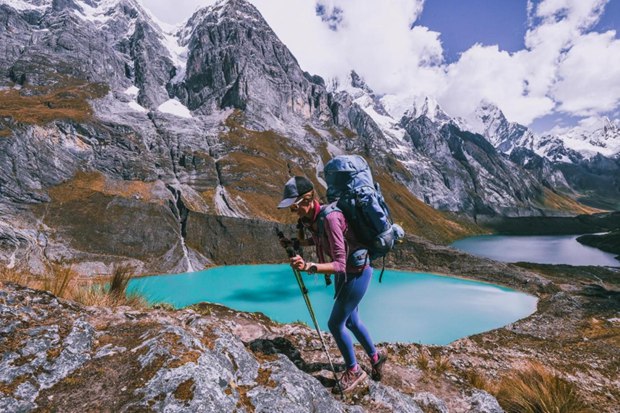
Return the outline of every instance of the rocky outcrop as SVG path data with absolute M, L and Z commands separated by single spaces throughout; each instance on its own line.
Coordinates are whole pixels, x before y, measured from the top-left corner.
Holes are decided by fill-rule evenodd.
M 0 346 L 3 356 L 0 362 L 0 410 L 26 412 L 38 409 L 77 411 L 110 409 L 118 411 L 153 409 L 157 411 L 270 411 L 274 412 L 307 411 L 354 411 L 334 398 L 317 380 L 299 370 L 284 356 L 259 358 L 246 348 L 241 340 L 230 332 L 235 323 L 228 325 L 213 317 L 203 317 L 191 310 L 176 313 L 132 311 L 128 308 L 110 311 L 80 307 L 47 294 L 8 286 L 0 290 L 0 302 L 2 325 L 0 332 Z

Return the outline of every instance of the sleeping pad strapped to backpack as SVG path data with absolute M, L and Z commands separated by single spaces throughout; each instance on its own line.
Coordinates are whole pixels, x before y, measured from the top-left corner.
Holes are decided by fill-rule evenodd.
M 392 222 L 389 210 L 381 193 L 379 184 L 374 182 L 370 169 L 365 159 L 358 155 L 343 155 L 332 158 L 324 167 L 324 173 L 327 184 L 327 201 L 333 204 L 326 208 L 325 212 L 329 213 L 336 208 L 342 211 L 350 228 L 354 231 L 356 238 L 367 248 L 371 261 L 381 258 L 391 251 L 398 240 L 404 237 L 404 231 L 400 226 Z

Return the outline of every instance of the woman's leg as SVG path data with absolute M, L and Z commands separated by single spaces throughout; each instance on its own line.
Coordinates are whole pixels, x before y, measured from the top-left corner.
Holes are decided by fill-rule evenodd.
M 353 333 L 359 343 L 361 344 L 365 351 L 369 356 L 373 356 L 376 352 L 374 344 L 367 329 L 359 317 L 358 308 L 356 307 L 350 316 L 345 324 L 348 329 Z
M 376 349 L 368 331 L 359 316 L 358 306 L 356 306 L 350 315 L 345 324 L 348 329 L 353 332 L 354 335 L 369 356 L 376 354 Z M 366 292 L 372 276 L 372 267 L 367 267 L 359 278 L 361 282 L 355 287 L 362 289 L 363 287 L 362 297 Z
M 366 351 L 370 349 L 374 352 L 374 347 L 366 330 L 361 323 L 356 310 L 368 287 L 373 270 L 369 267 L 360 275 L 356 277 L 350 277 L 340 288 L 329 319 L 328 324 L 330 331 L 335 339 L 339 349 L 342 354 L 348 368 L 353 368 L 357 364 L 350 335 L 346 329 L 347 322 L 352 314 L 355 313 L 354 330 L 352 329 L 359 341 L 358 333 L 362 336 L 362 330 L 366 332 L 361 341 Z

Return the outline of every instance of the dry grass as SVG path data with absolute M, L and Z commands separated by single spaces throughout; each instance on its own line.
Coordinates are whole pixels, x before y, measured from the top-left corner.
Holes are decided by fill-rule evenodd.
M 416 355 L 415 363 L 418 368 L 423 371 L 428 371 L 430 367 L 430 359 L 427 353 L 422 349 L 420 349 L 420 350 L 417 356 Z
M 108 280 L 79 279 L 71 265 L 61 261 L 49 265 L 45 276 L 39 277 L 17 270 L 4 267 L 0 269 L 0 281 L 11 282 L 30 288 L 48 291 L 58 297 L 75 301 L 88 306 L 113 307 L 124 305 L 139 308 L 147 307 L 146 300 L 137 294 L 127 294 L 126 290 L 128 283 L 132 276 L 132 268 L 125 265 L 116 266 Z
M 496 393 L 496 398 L 507 413 L 579 413 L 592 412 L 583 400 L 574 384 L 552 373 L 539 363 L 531 362 L 526 368 L 514 371 L 502 379 Z
M 93 112 L 88 100 L 100 98 L 106 95 L 109 89 L 105 84 L 93 83 L 72 79 L 62 79 L 55 87 L 25 87 L 21 89 L 12 89 L 0 91 L 0 131 L 3 136 L 9 136 L 11 128 L 17 123 L 43 125 L 58 119 L 68 119 L 80 122 L 88 121 L 92 119 Z
M 438 352 L 432 355 L 433 363 L 433 370 L 436 374 L 440 375 L 452 369 L 452 365 L 450 361 L 449 357 L 445 356 Z
M 342 132 L 347 139 L 353 139 L 358 138 L 358 137 L 357 133 L 345 127 L 344 127 Z
M 99 193 L 110 196 L 117 196 L 127 198 L 134 197 L 142 200 L 146 202 L 153 202 L 153 183 L 148 183 L 140 181 L 133 181 L 115 180 L 107 177 L 99 172 L 82 172 L 80 171 L 70 180 L 49 189 L 49 193 L 53 200 L 60 203 L 86 199 L 95 193 Z
M 8 282 L 23 285 L 27 285 L 30 281 L 31 276 L 25 272 L 16 270 L 15 268 L 1 267 L 0 270 L 0 281 Z
M 474 367 L 470 369 L 465 371 L 463 376 L 467 383 L 472 387 L 486 391 L 490 393 L 494 393 L 494 389 L 484 374 Z
M 132 277 L 132 274 L 136 269 L 126 264 L 115 265 L 113 272 L 110 282 L 108 291 L 110 295 L 117 297 L 122 297 L 126 295 L 126 290 L 129 282 Z
M 591 214 L 605 211 L 590 207 L 580 203 L 564 195 L 559 194 L 547 188 L 544 188 L 544 206 L 550 209 L 562 211 L 569 211 L 578 214 Z
M 54 295 L 60 297 L 67 298 L 72 295 L 75 286 L 73 281 L 76 279 L 76 274 L 71 265 L 61 261 L 49 264 L 49 269 L 42 282 L 42 289 L 48 291 Z

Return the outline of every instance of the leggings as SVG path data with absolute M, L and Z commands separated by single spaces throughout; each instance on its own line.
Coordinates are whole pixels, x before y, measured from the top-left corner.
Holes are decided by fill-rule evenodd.
M 358 310 L 358 305 L 366 292 L 368 288 L 372 275 L 372 268 L 368 265 L 361 274 L 348 274 L 346 282 L 336 282 L 336 298 L 328 323 L 329 329 L 335 340 L 348 368 L 353 368 L 357 364 L 352 342 L 351 337 L 345 327 L 352 332 L 369 356 L 373 356 L 376 352 L 373 342 L 366 328 L 359 317 Z

